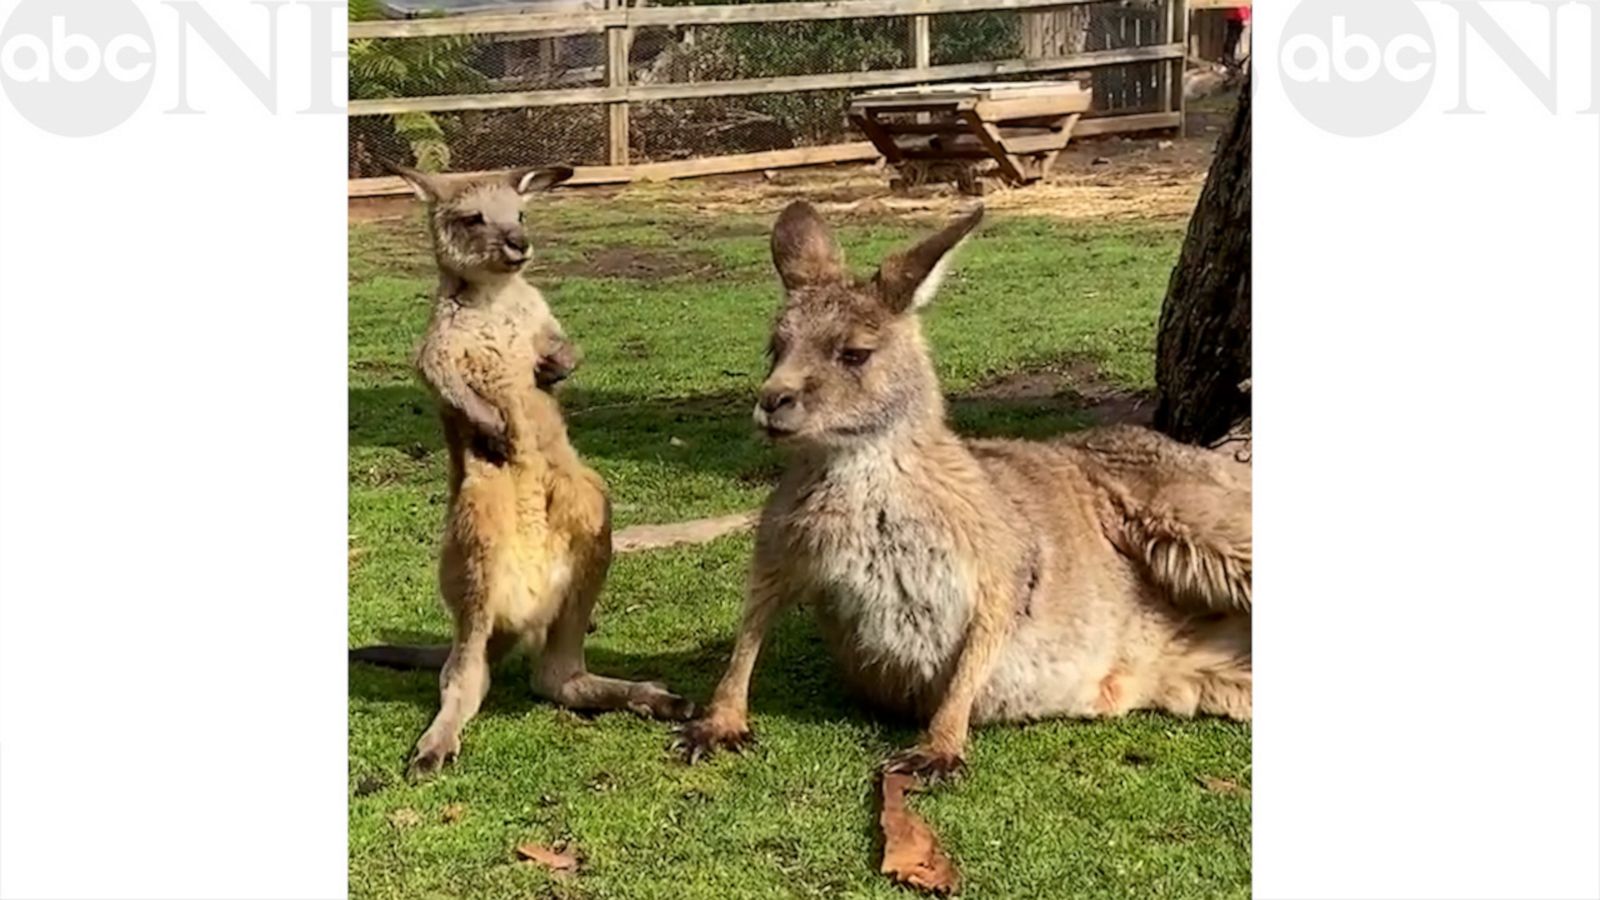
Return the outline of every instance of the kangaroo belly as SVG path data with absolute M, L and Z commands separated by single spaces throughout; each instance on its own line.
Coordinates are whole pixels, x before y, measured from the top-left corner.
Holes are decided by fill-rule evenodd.
M 857 546 L 839 548 L 818 562 L 815 605 L 819 626 L 850 683 L 874 703 L 897 712 L 921 717 L 930 713 L 956 660 L 974 604 L 973 580 L 957 557 L 922 535 L 919 540 L 889 541 L 866 539 Z
M 459 567 L 460 591 L 470 603 L 481 604 L 493 619 L 497 631 L 525 632 L 547 626 L 559 610 L 560 600 L 572 578 L 573 566 L 565 543 L 550 533 L 543 472 L 531 473 L 515 465 L 469 461 L 451 512 L 443 566 L 446 582 Z M 446 583 L 447 603 L 451 591 Z

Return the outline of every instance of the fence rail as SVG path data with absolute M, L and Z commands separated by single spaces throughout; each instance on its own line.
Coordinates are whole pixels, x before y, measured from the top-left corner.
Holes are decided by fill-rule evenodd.
M 795 2 L 767 2 L 732 5 L 633 7 L 591 11 L 557 12 L 534 12 L 424 19 L 354 22 L 349 25 L 349 39 L 384 38 L 407 38 L 456 35 L 554 32 L 574 33 L 654 26 L 719 25 L 912 16 L 916 15 L 1060 8 L 1103 3 L 1107 0 L 819 0 L 799 0 Z
M 1139 0 L 1136 12 L 1120 13 L 1117 0 L 813 0 L 723 5 L 628 7 L 625 0 L 607 0 L 617 5 L 601 10 L 556 13 L 539 12 L 349 23 L 351 41 L 398 41 L 492 35 L 495 41 L 532 41 L 558 47 L 564 41 L 601 41 L 592 65 L 582 70 L 601 83 L 568 87 L 352 99 L 348 105 L 351 118 L 445 114 L 485 114 L 500 110 L 604 107 L 604 161 L 619 174 L 679 169 L 693 173 L 720 167 L 705 158 L 630 166 L 630 106 L 873 88 L 1068 72 L 1093 72 L 1098 93 L 1135 93 L 1141 105 L 1098 109 L 1079 126 L 1082 134 L 1180 126 L 1183 112 L 1182 75 L 1187 42 L 1188 4 L 1200 0 Z M 902 60 L 911 66 L 742 78 L 636 83 L 630 55 L 640 29 L 689 29 L 904 18 L 906 25 Z M 1025 56 L 935 64 L 930 45 L 935 17 L 1007 13 L 1040 24 L 1029 43 L 1017 42 Z M 1082 33 L 1075 44 L 1063 43 L 1049 17 L 1077 15 L 1086 30 L 1090 8 L 1141 18 L 1130 33 L 1127 19 L 1119 20 L 1120 30 L 1102 25 L 1097 33 L 1104 48 L 1088 49 Z M 817 147 L 785 147 L 753 154 L 728 154 L 729 159 L 788 153 L 796 160 L 812 158 Z M 370 193 L 382 179 L 363 179 L 367 184 L 352 184 L 352 193 Z M 585 167 L 595 179 L 610 179 L 599 167 Z
M 1170 44 L 1126 50 L 1094 51 L 1068 57 L 1037 59 L 1018 59 L 914 68 L 755 79 L 571 89 L 350 101 L 350 115 L 388 115 L 415 112 L 440 112 L 532 107 L 544 107 L 734 96 L 795 91 L 899 86 L 934 81 L 946 81 L 1028 73 L 1078 70 L 1184 58 L 1184 44 Z

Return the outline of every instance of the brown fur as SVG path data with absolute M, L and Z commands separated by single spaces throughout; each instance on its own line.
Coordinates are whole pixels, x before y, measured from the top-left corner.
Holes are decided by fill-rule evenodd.
M 454 640 L 441 666 L 441 711 L 416 745 L 409 771 L 418 776 L 431 773 L 458 755 L 462 727 L 472 718 L 488 688 L 490 665 L 517 646 L 537 657 L 532 679 L 535 690 L 558 704 L 578 709 L 626 709 L 663 718 L 687 718 L 693 707 L 658 684 L 621 681 L 587 673 L 582 642 L 612 557 L 610 507 L 602 478 L 583 464 L 570 444 L 558 402 L 544 386 L 569 372 L 577 357 L 540 293 L 520 276 L 528 248 L 520 224 L 525 197 L 570 176 L 571 169 L 517 171 L 503 178 L 452 180 L 403 170 L 426 201 L 441 279 L 432 318 L 417 355 L 417 371 L 438 399 L 449 456 L 448 511 L 439 571 L 441 595 L 454 624 Z M 395 647 L 354 651 L 352 658 L 392 664 L 407 657 Z M 437 651 L 419 647 L 412 658 L 421 663 L 437 660 Z
M 810 604 L 848 682 L 872 703 L 928 721 L 922 742 L 890 760 L 890 769 L 936 775 L 960 768 L 971 722 L 1119 715 L 1138 708 L 1250 718 L 1251 498 L 1249 468 L 1226 455 L 1183 445 L 1145 429 L 1113 427 L 1046 442 L 960 439 L 945 423 L 944 402 L 915 310 L 932 298 L 952 250 L 978 225 L 981 209 L 961 218 L 917 247 L 886 260 L 873 280 L 852 279 L 829 229 L 808 205 L 798 202 L 784 212 L 774 230 L 772 251 L 787 294 L 772 340 L 773 365 L 756 410 L 756 421 L 791 451 L 789 465 L 761 518 L 749 596 L 730 664 L 703 716 L 686 726 L 683 738 L 691 757 L 749 741 L 748 686 L 764 634 L 778 612 L 792 603 Z

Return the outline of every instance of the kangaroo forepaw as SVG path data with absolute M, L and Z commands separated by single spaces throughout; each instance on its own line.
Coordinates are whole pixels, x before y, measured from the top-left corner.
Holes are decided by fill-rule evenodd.
M 712 754 L 718 749 L 739 752 L 754 743 L 754 735 L 746 725 L 729 726 L 712 719 L 701 718 L 689 721 L 679 728 L 671 749 L 682 754 L 686 763 L 691 765 Z
M 890 756 L 883 766 L 883 772 L 912 775 L 925 783 L 940 783 L 957 777 L 964 773 L 966 766 L 964 759 L 959 753 L 940 751 L 922 746 L 918 746 L 899 751 Z

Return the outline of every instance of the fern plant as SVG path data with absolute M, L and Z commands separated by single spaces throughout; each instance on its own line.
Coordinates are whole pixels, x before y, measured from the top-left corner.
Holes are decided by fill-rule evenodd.
M 465 35 L 407 39 L 360 39 L 349 42 L 350 99 L 380 99 L 470 92 L 483 88 L 488 79 L 472 65 L 481 44 L 477 38 Z M 441 120 L 429 112 L 401 113 L 388 117 L 395 135 L 409 146 L 418 167 L 428 172 L 448 169 L 452 155 Z M 349 21 L 383 19 L 380 0 L 349 0 Z

